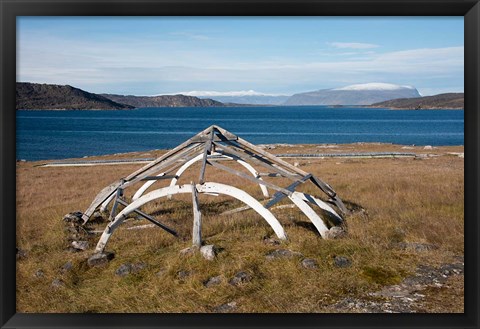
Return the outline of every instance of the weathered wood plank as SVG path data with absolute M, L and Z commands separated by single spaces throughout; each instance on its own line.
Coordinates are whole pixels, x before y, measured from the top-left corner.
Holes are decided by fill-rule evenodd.
M 239 144 L 259 154 L 260 154 L 270 160 L 274 163 L 281 165 L 285 167 L 302 176 L 304 176 L 308 174 L 308 173 L 277 157 L 271 154 L 243 139 L 239 137 L 237 141 Z
M 209 162 L 209 164 L 217 168 L 231 173 L 251 181 L 260 184 L 264 185 L 272 189 L 287 194 L 285 195 L 290 195 L 292 192 L 265 181 L 253 177 L 244 173 L 228 167 L 221 164 L 217 162 L 211 161 L 213 162 Z
M 162 163 L 160 163 L 135 177 L 128 181 L 123 185 L 125 188 L 134 184 L 141 180 L 143 178 L 151 175 L 155 175 L 159 172 L 163 171 L 164 172 L 168 172 L 171 166 L 177 165 L 177 161 L 187 161 L 192 158 L 198 155 L 198 151 L 203 148 L 203 145 L 197 145 L 190 149 L 184 151 L 171 157 L 171 158 L 167 159 Z M 184 160 L 180 158 L 185 157 Z
M 156 220 L 156 219 L 149 215 L 143 212 L 138 209 L 135 209 L 134 212 L 139 215 L 171 234 L 175 236 L 178 236 L 177 232 L 164 224 Z M 130 204 L 121 199 L 117 201 L 122 205 L 126 207 Z
M 273 196 L 272 200 L 264 207 L 269 208 L 279 202 L 285 197 L 288 196 L 283 193 L 276 192 Z M 310 179 L 312 175 L 310 174 L 305 175 L 302 179 L 298 180 L 287 187 L 285 189 L 291 192 L 293 192 L 297 186 L 303 183 L 309 179 Z
M 233 145 L 223 145 L 218 143 L 214 143 L 217 149 L 220 149 L 220 151 L 216 150 L 220 153 L 227 156 L 235 156 L 245 161 L 250 161 L 278 174 L 283 177 L 288 178 L 292 180 L 298 180 L 298 175 L 293 174 L 279 168 L 272 166 L 270 162 L 266 162 L 265 159 L 259 158 L 254 157 L 243 152 L 238 151 L 231 147 Z
M 204 179 L 207 162 L 207 158 L 210 153 L 211 155 L 211 152 L 214 134 L 214 130 L 213 127 L 210 133 L 210 138 L 205 144 L 205 146 L 203 156 L 202 163 L 199 176 L 199 183 L 202 184 L 204 183 Z
M 103 189 L 97 194 L 95 198 L 87 209 L 83 214 L 82 216 L 83 222 L 83 224 L 85 224 L 98 206 L 116 192 L 117 188 L 122 184 L 122 180 L 118 180 Z
M 109 217 L 109 221 L 112 221 L 116 214 L 116 211 L 121 198 L 123 194 L 123 189 L 120 187 L 119 187 L 116 192 L 116 197 L 115 195 L 114 203 L 111 210 Z

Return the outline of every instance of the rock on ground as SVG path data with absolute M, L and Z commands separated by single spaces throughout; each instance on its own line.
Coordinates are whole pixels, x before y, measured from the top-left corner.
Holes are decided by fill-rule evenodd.
M 16 260 L 21 260 L 26 258 L 28 254 L 27 251 L 20 249 L 17 248 L 16 251 Z
M 280 245 L 280 241 L 276 239 L 269 237 L 264 237 L 263 239 L 263 243 L 267 245 Z
M 272 251 L 266 255 L 267 260 L 279 259 L 280 258 L 285 258 L 302 257 L 303 255 L 299 252 L 294 251 L 286 249 L 277 249 L 273 251 Z
M 351 265 L 351 260 L 346 257 L 342 256 L 335 256 L 334 259 L 334 264 L 336 267 L 343 268 L 350 267 Z
M 236 273 L 232 279 L 229 282 L 230 285 L 237 286 L 244 284 L 251 281 L 252 280 L 252 276 L 248 273 L 244 271 L 239 271 L 241 272 Z
M 145 263 L 141 262 L 137 263 L 126 263 L 121 265 L 115 272 L 115 274 L 122 277 L 127 275 L 130 274 L 139 272 L 147 266 Z
M 310 258 L 306 258 L 302 260 L 301 265 L 305 268 L 310 269 L 314 269 L 318 268 L 318 264 L 317 264 L 316 260 Z
M 61 274 L 62 273 L 65 273 L 69 271 L 73 268 L 73 263 L 70 261 L 69 261 L 63 265 L 60 269 Z
M 88 260 L 87 263 L 90 267 L 99 266 L 105 266 L 108 262 L 114 258 L 114 253 L 110 252 L 104 252 L 100 253 L 96 253 L 91 256 Z
M 180 270 L 182 271 L 178 271 L 176 275 L 177 279 L 181 282 L 184 282 L 185 279 L 189 277 L 192 273 L 190 271 L 184 270 Z
M 89 243 L 86 241 L 73 241 L 71 244 L 72 247 L 78 250 L 83 251 L 87 250 L 89 247 Z
M 214 245 L 205 245 L 200 248 L 200 252 L 203 257 L 208 260 L 214 260 L 216 256 L 216 251 Z
M 401 242 L 397 245 L 399 249 L 410 251 L 421 252 L 438 249 L 439 248 L 435 245 L 425 243 L 407 242 Z
M 210 278 L 203 283 L 206 288 L 218 285 L 222 282 L 222 277 L 220 276 L 215 276 Z
M 433 287 L 440 288 L 445 285 L 449 277 L 456 275 L 463 275 L 464 271 L 464 263 L 461 261 L 455 263 L 442 265 L 438 267 L 423 265 L 418 266 L 414 274 L 406 278 L 399 284 L 387 286 L 378 291 L 369 293 L 362 297 L 346 297 L 333 305 L 333 310 L 339 312 L 384 313 L 415 313 L 425 297 L 422 293 L 426 288 Z
M 82 217 L 82 212 L 78 211 L 74 211 L 76 212 L 67 213 L 69 214 L 64 215 L 63 220 L 66 222 L 81 223 L 83 222 Z
M 214 308 L 214 312 L 221 313 L 225 313 L 234 311 L 237 307 L 237 303 L 235 301 L 220 305 Z
M 65 287 L 65 283 L 60 279 L 54 279 L 51 284 L 52 288 L 57 289 Z
M 335 239 L 342 238 L 346 236 L 346 232 L 342 227 L 338 226 L 332 226 L 326 233 L 326 238 L 329 239 Z

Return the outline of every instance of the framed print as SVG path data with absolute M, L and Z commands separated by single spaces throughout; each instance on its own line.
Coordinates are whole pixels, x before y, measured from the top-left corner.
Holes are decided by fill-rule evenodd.
M 478 328 L 478 215 L 479 1 L 299 1 L 295 2 L 175 1 L 1 1 L 2 28 L 1 125 L 2 137 L 1 186 L 1 328 L 72 327 L 427 327 Z

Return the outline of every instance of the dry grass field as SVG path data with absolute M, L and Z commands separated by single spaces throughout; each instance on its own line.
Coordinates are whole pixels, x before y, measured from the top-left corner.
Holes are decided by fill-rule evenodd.
M 108 184 L 131 173 L 144 164 L 105 165 L 82 167 L 40 167 L 41 162 L 17 162 L 17 247 L 26 253 L 17 260 L 17 312 L 156 312 L 346 312 L 463 312 L 463 277 L 456 266 L 463 261 L 464 247 L 464 170 L 463 147 L 440 147 L 431 149 L 385 144 L 350 144 L 345 145 L 317 145 L 277 146 L 267 150 L 273 154 L 304 153 L 405 152 L 417 153 L 418 157 L 386 158 L 290 158 L 285 160 L 291 163 L 297 162 L 301 169 L 314 174 L 331 185 L 353 213 L 345 217 L 346 237 L 327 240 L 322 239 L 305 216 L 296 209 L 284 208 L 272 211 L 283 225 L 289 240 L 278 245 L 264 238 L 275 238 L 273 231 L 261 217 L 251 210 L 229 215 L 220 215 L 224 211 L 243 206 L 239 201 L 225 196 L 199 195 L 203 218 L 203 240 L 220 248 L 216 260 L 208 261 L 198 254 L 180 255 L 180 250 L 190 246 L 193 219 L 190 195 L 175 195 L 172 200 L 162 199 L 141 208 L 180 233 L 178 239 L 156 227 L 138 230 L 127 230 L 131 226 L 149 224 L 143 219 L 129 219 L 115 231 L 106 248 L 116 255 L 105 267 L 88 267 L 87 258 L 92 254 L 99 235 L 89 237 L 89 250 L 81 252 L 70 252 L 63 216 L 69 212 L 85 210 L 98 192 Z M 242 188 L 258 199 L 263 198 L 259 186 L 238 177 L 207 168 L 207 181 L 224 182 Z M 276 249 L 289 249 L 303 255 L 269 260 L 264 256 Z M 95 159 L 158 157 L 163 150 L 105 157 Z M 124 276 L 115 273 L 124 263 L 139 264 L 139 270 Z M 188 183 L 198 177 L 198 166 L 192 166 L 178 184 Z M 238 272 L 245 272 L 246 279 L 237 286 L 229 282 Z M 305 258 L 314 259 L 318 268 L 303 268 L 302 262 Z M 312 193 L 324 199 L 312 186 L 306 184 L 300 190 Z M 102 231 L 107 223 L 91 223 L 89 229 Z M 204 285 L 212 277 L 219 277 L 219 283 L 211 286 Z M 402 296 L 388 293 L 398 290 Z M 288 181 L 279 184 L 287 187 Z

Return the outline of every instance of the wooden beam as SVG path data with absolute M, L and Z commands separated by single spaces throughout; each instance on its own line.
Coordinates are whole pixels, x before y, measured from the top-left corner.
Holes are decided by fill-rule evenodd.
M 245 161 L 250 161 L 255 163 L 277 173 L 283 177 L 288 178 L 292 180 L 297 180 L 299 177 L 294 174 L 290 173 L 279 168 L 272 166 L 271 163 L 267 162 L 263 159 L 254 157 L 242 152 L 236 150 L 230 145 L 223 145 L 218 143 L 214 143 L 217 148 L 222 151 L 216 151 L 227 156 L 235 156 Z
M 283 193 L 276 192 L 273 196 L 272 200 L 264 207 L 269 208 L 279 202 L 285 197 L 288 196 Z M 285 189 L 291 192 L 293 192 L 297 186 L 303 183 L 309 179 L 310 179 L 312 175 L 310 174 L 305 175 L 302 179 L 298 180 L 287 187 Z
M 143 212 L 138 209 L 136 209 L 132 211 L 146 219 L 152 223 L 163 229 L 169 233 L 177 237 L 178 235 L 176 231 L 161 223 L 151 216 Z M 121 199 L 120 198 L 117 202 L 126 207 L 130 204 Z
M 114 217 L 115 219 L 116 214 L 117 206 L 118 208 L 119 201 L 123 194 L 123 189 L 120 187 L 119 187 L 116 192 L 116 194 L 113 206 L 112 207 L 109 217 L 109 221 L 112 221 Z
M 260 148 L 239 137 L 237 141 L 240 145 L 244 146 L 257 153 L 260 154 L 273 162 L 281 165 L 285 167 L 302 176 L 304 176 L 308 174 L 308 173 L 302 170 L 279 158 L 268 152 L 267 152 Z
M 203 142 L 195 142 L 195 138 L 203 136 L 207 134 L 211 131 L 213 126 L 210 126 L 201 132 L 192 137 L 173 149 L 167 152 L 167 153 L 155 160 L 143 167 L 139 169 L 125 178 L 128 181 L 134 178 L 138 175 L 155 166 L 166 159 L 188 147 L 194 145 L 203 144 Z
M 125 188 L 134 184 L 141 180 L 143 178 L 152 175 L 154 175 L 160 171 L 165 171 L 163 172 L 169 171 L 164 169 L 175 164 L 182 157 L 186 156 L 187 157 L 181 161 L 186 161 L 198 155 L 194 152 L 198 152 L 202 147 L 201 145 L 197 145 L 192 148 L 181 153 L 175 155 L 168 159 L 167 159 L 162 163 L 160 163 L 137 176 L 126 182 L 123 186 Z M 194 155 L 190 154 L 194 153 Z
M 161 175 L 157 176 L 148 176 L 144 178 L 141 179 L 141 181 L 155 181 L 159 180 L 175 178 L 177 176 L 173 175 Z
M 122 180 L 118 180 L 103 189 L 97 194 L 95 198 L 87 209 L 83 214 L 82 216 L 83 224 L 85 224 L 98 206 L 106 200 L 112 195 L 114 195 L 114 194 L 118 188 L 122 185 Z
M 291 194 L 292 192 L 277 186 L 273 184 L 259 179 L 251 176 L 244 173 L 228 167 L 221 164 L 217 162 L 209 162 L 209 164 L 217 168 L 231 173 L 256 183 L 264 185 L 270 188 L 280 192 L 286 194 L 287 196 Z
M 212 129 L 210 132 L 210 138 L 205 144 L 203 156 L 202 163 L 199 176 L 199 183 L 202 184 L 204 183 L 204 179 L 207 161 L 208 156 L 211 152 L 214 135 L 214 129 L 212 125 Z

